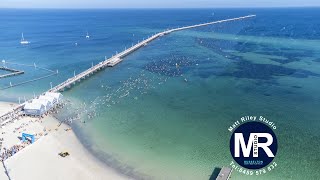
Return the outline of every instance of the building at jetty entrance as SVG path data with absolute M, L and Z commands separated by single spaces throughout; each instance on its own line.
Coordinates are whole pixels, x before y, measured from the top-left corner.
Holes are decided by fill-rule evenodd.
M 61 101 L 63 97 L 64 96 L 60 93 L 58 93 L 46 92 L 45 95 L 46 96 L 55 98 L 57 101 L 57 103 L 61 102 Z
M 46 113 L 51 109 L 55 107 L 57 104 L 62 102 L 62 97 L 63 97 L 61 93 L 45 93 L 45 95 L 40 95 L 38 98 L 34 99 L 30 102 L 26 102 L 23 106 L 23 111 L 25 115 L 34 116 L 41 116 Z
M 45 106 L 45 109 L 46 111 L 50 109 L 53 105 L 51 102 L 45 99 L 34 99 L 33 98 L 32 103 L 39 104 L 41 104 Z
M 55 104 L 57 101 L 58 100 L 54 97 L 50 96 L 40 95 L 38 99 L 48 101 L 52 104 Z
M 40 103 L 37 103 L 34 102 L 30 103 L 26 103 L 24 107 L 24 113 L 27 115 L 35 116 L 39 116 L 43 115 L 46 111 L 46 109 L 45 105 L 44 105 Z

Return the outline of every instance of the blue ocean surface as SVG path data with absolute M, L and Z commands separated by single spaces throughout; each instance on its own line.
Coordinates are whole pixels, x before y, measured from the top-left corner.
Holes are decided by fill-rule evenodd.
M 49 89 L 51 84 L 56 85 L 109 57 L 154 34 L 169 28 L 190 25 L 253 14 L 258 15 L 254 18 L 229 22 L 173 33 L 152 42 L 147 46 L 126 57 L 123 62 L 113 68 L 108 68 L 77 84 L 71 89 L 63 92 L 64 97 L 71 102 L 56 117 L 62 120 L 80 116 L 82 120 L 76 121 L 72 124 L 81 142 L 98 158 L 121 173 L 137 179 L 188 179 L 192 180 L 209 179 L 216 167 L 229 166 L 232 159 L 229 149 L 230 134 L 228 127 L 245 115 L 264 116 L 277 125 L 276 133 L 278 140 L 278 152 L 274 160 L 277 164 L 276 169 L 258 176 L 248 176 L 236 171 L 232 174 L 232 179 L 320 179 L 320 142 L 319 123 L 320 90 L 320 9 L 314 8 L 261 9 L 112 9 L 90 10 L 14 9 L 0 9 L 0 60 L 5 59 L 8 67 L 24 70 L 26 74 L 0 80 L 0 100 L 18 102 L 18 99 L 31 98 Z M 51 70 L 59 73 L 44 79 L 12 88 L 2 89 L 8 86 L 49 75 Z M 22 32 L 30 44 L 22 46 L 20 42 Z M 85 38 L 87 31 L 91 39 Z

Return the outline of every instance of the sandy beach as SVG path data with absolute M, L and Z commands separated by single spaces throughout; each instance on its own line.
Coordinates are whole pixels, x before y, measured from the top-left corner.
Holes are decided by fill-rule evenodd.
M 2 139 L 2 146 L 0 154 L 4 152 L 4 148 L 9 148 L 15 145 L 26 146 L 4 161 L 4 164 L 7 169 L 8 175 L 5 172 L 6 171 L 2 163 L 0 167 L 0 179 L 2 180 L 9 179 L 8 176 L 13 180 L 40 180 L 44 179 L 49 180 L 60 180 L 64 179 L 73 180 L 95 180 L 110 179 L 114 180 L 129 179 L 108 167 L 93 156 L 84 148 L 68 125 L 64 124 L 59 125 L 58 120 L 50 116 L 41 119 L 35 118 L 25 117 L 13 123 L 7 125 L 0 129 L 0 139 Z M 28 145 L 22 144 L 20 139 L 22 132 L 35 135 L 35 143 Z M 14 106 L 14 104 L 1 102 L 0 105 L 0 114 L 3 114 Z M 67 152 L 71 155 L 64 157 L 57 155 L 61 152 Z
M 16 105 L 14 103 L 4 102 L 0 102 L 0 116 L 4 114 L 13 109 Z

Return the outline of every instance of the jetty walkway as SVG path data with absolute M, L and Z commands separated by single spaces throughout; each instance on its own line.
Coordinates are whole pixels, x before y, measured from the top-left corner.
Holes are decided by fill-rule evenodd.
M 87 78 L 92 75 L 101 70 L 107 67 L 112 67 L 116 65 L 122 61 L 124 57 L 147 45 L 158 38 L 169 34 L 175 32 L 194 28 L 211 25 L 225 22 L 234 21 L 250 18 L 257 16 L 255 15 L 247 15 L 249 16 L 245 16 L 234 18 L 233 18 L 222 20 L 206 23 L 195 25 L 182 27 L 168 30 L 158 33 L 140 42 L 108 59 L 105 59 L 105 60 L 90 68 L 78 74 L 73 77 L 68 79 L 60 84 L 48 90 L 48 92 L 61 92 L 65 90 L 66 89 L 70 88 L 75 84 L 80 81 Z M 18 106 L 11 111 L 1 116 L 0 117 L 0 124 L 2 119 L 5 117 L 12 116 L 16 113 L 18 113 L 23 108 L 23 104 Z

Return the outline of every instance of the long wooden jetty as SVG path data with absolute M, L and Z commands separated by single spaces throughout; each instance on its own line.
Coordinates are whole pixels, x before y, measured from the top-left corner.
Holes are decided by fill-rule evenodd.
M 70 87 L 77 82 L 88 77 L 98 71 L 101 70 L 106 67 L 112 67 L 116 65 L 122 61 L 124 57 L 132 53 L 140 48 L 145 46 L 152 41 L 153 41 L 158 38 L 169 34 L 173 32 L 180 31 L 188 29 L 211 25 L 214 24 L 226 22 L 239 20 L 254 17 L 257 15 L 249 15 L 247 16 L 243 16 L 241 17 L 222 20 L 206 23 L 178 28 L 173 29 L 161 32 L 154 35 L 145 40 L 142 41 L 137 44 L 110 58 L 105 60 L 94 66 L 80 73 L 60 84 L 56 86 L 49 90 L 49 92 L 53 92 L 64 91 L 65 88 L 69 88 Z
M 82 80 L 87 78 L 97 72 L 107 67 L 113 67 L 122 61 L 124 57 L 147 45 L 151 42 L 158 38 L 169 34 L 175 32 L 199 27 L 211 25 L 226 22 L 240 20 L 254 17 L 257 15 L 247 15 L 249 16 L 245 16 L 234 18 L 233 18 L 222 20 L 206 23 L 195 25 L 182 27 L 168 30 L 158 33 L 140 42 L 108 59 L 105 59 L 105 60 L 90 68 L 78 74 L 73 77 L 68 79 L 60 84 L 48 90 L 48 92 L 60 92 L 72 87 L 73 85 Z M 2 119 L 20 111 L 23 107 L 23 104 L 16 107 L 11 111 L 5 114 L 0 116 L 0 124 Z

